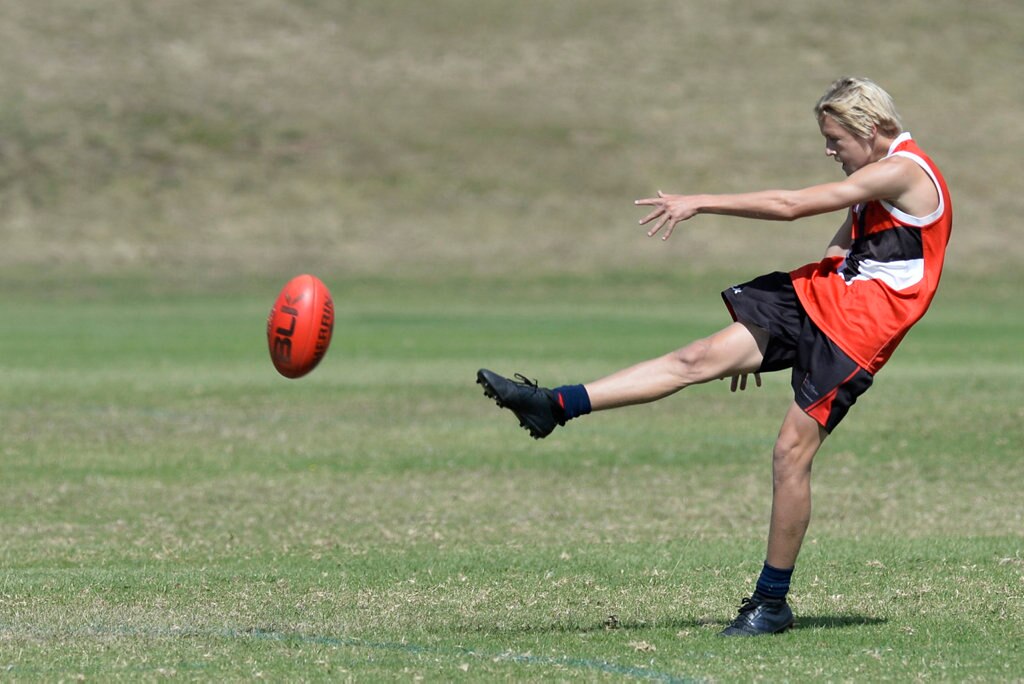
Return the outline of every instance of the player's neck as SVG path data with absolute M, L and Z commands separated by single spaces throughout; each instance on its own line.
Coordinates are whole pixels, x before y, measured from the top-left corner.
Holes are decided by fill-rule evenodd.
M 889 155 L 889 151 L 896 138 L 880 135 L 876 135 L 872 145 L 872 151 L 870 161 L 873 162 L 883 159 Z

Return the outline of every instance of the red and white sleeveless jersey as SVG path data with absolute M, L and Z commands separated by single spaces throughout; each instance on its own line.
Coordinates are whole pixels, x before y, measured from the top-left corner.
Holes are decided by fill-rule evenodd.
M 870 201 L 852 208 L 853 240 L 846 258 L 829 258 L 790 272 L 797 295 L 811 319 L 826 335 L 863 368 L 874 374 L 884 365 L 908 331 L 926 312 L 937 289 L 952 225 L 952 207 L 948 188 L 937 167 L 921 150 L 908 133 L 902 133 L 891 145 L 887 156 L 902 156 L 914 161 L 929 175 L 939 192 L 939 205 L 931 214 L 921 217 L 906 214 L 884 200 Z

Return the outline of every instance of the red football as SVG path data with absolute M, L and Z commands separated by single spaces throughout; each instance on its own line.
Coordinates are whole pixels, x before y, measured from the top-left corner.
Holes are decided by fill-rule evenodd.
M 270 355 L 275 367 L 280 374 L 288 378 L 299 378 L 313 370 L 323 358 L 331 341 L 334 322 L 334 306 L 329 290 L 321 280 L 313 275 L 303 274 L 294 278 L 286 284 L 279 294 L 267 318 L 267 338 Z

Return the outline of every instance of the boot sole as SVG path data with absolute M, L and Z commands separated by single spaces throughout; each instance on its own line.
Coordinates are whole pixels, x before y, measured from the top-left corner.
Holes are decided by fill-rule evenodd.
M 765 636 L 781 634 L 793 628 L 795 624 L 795 620 L 791 620 L 788 624 L 774 631 L 768 632 L 761 632 L 755 633 L 743 632 L 727 634 L 724 631 L 719 633 L 718 636 L 723 637 L 748 637 Z

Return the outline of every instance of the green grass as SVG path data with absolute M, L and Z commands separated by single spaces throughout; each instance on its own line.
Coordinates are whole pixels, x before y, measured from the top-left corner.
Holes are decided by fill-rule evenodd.
M 772 375 L 762 390 L 734 395 L 720 382 L 662 402 L 580 421 L 538 444 L 481 396 L 472 381 L 478 365 L 530 372 L 550 381 L 583 380 L 715 328 L 725 317 L 711 283 L 696 279 L 657 284 L 626 278 L 604 291 L 587 281 L 550 281 L 567 299 L 551 299 L 540 286 L 435 281 L 429 289 L 393 282 L 339 282 L 336 339 L 327 360 L 309 378 L 290 382 L 275 375 L 266 354 L 261 323 L 272 296 L 132 295 L 127 288 L 82 298 L 5 301 L 0 304 L 4 483 L 0 491 L 0 667 L 14 678 L 376 679 L 749 679 L 1018 679 L 1023 671 L 1024 544 L 1019 503 L 1022 383 L 1019 316 L 996 322 L 985 310 L 1002 308 L 986 284 L 954 281 L 817 459 L 815 515 L 793 592 L 800 628 L 778 638 L 738 643 L 715 637 L 757 575 L 768 516 L 770 443 L 788 400 L 788 378 Z

